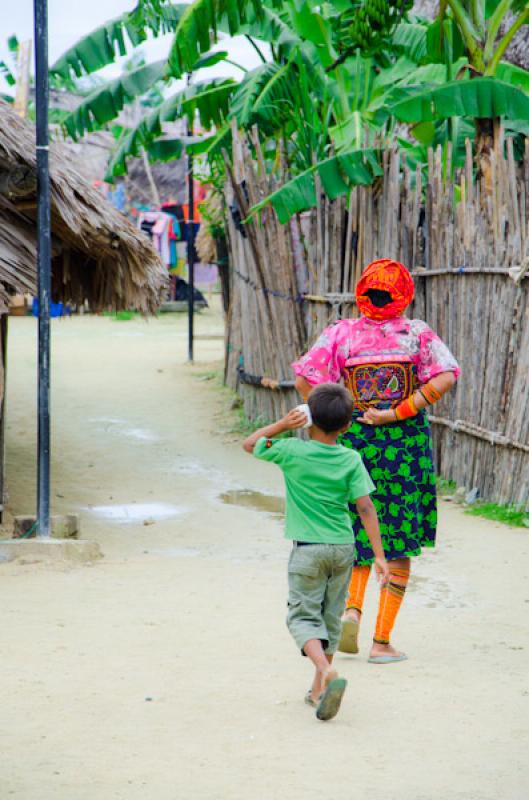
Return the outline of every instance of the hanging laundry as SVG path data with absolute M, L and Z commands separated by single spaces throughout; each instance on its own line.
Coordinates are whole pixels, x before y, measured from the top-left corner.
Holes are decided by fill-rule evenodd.
M 167 266 L 171 266 L 171 257 L 170 236 L 173 230 L 173 217 L 161 211 L 148 211 L 139 214 L 137 225 L 143 232 L 151 238 L 154 246 Z

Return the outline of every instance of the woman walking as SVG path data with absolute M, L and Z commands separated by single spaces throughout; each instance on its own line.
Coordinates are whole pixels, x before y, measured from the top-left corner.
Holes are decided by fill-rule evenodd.
M 414 286 L 412 276 L 403 265 L 390 259 L 380 259 L 366 267 L 356 288 L 356 297 L 360 318 L 341 320 L 325 329 L 310 351 L 293 364 L 297 389 L 305 400 L 314 386 L 326 382 L 343 382 L 352 394 L 354 406 L 351 428 L 341 437 L 341 444 L 359 451 L 376 487 L 373 499 L 379 518 L 385 555 L 390 564 L 390 582 L 381 592 L 376 626 L 369 661 L 381 664 L 404 660 L 406 656 L 390 645 L 390 636 L 405 593 L 410 574 L 411 559 L 435 544 L 437 518 L 435 477 L 433 467 L 429 423 L 424 408 L 436 402 L 454 385 L 460 371 L 456 361 L 444 343 L 422 320 L 404 318 L 403 313 L 413 298 Z M 373 552 L 355 509 L 350 508 L 356 540 L 357 556 L 350 583 L 339 650 L 358 653 L 357 640 L 365 590 L 373 561 Z

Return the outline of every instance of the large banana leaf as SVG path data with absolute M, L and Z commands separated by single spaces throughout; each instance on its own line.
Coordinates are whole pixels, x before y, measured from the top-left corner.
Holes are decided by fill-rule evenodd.
M 451 40 L 451 56 L 453 61 L 463 57 L 465 53 L 464 43 L 458 28 L 451 19 L 445 18 L 443 22 L 438 19 L 431 23 L 410 22 L 403 22 L 398 25 L 392 35 L 392 44 L 396 51 L 417 64 L 441 64 L 446 62 L 447 55 L 446 48 L 446 39 L 448 34 Z
M 529 71 L 509 63 L 501 61 L 496 70 L 495 76 L 499 79 L 511 85 L 516 86 L 522 89 L 527 93 L 529 93 Z
M 328 158 L 307 170 L 288 182 L 251 209 L 250 214 L 254 215 L 267 205 L 272 204 L 281 223 L 287 222 L 294 214 L 314 207 L 317 203 L 315 175 L 318 174 L 325 192 L 331 200 L 347 193 L 352 186 L 371 184 L 375 177 L 384 174 L 378 159 L 378 151 L 371 149 L 355 150 Z
M 128 50 L 127 39 L 134 48 L 146 39 L 148 30 L 155 35 L 175 30 L 184 11 L 188 8 L 187 4 L 175 4 L 173 5 L 161 5 L 158 13 L 145 14 L 145 9 L 139 6 L 133 11 L 111 20 L 78 41 L 61 56 L 50 68 L 51 73 L 68 80 L 72 74 L 77 77 L 92 73 L 113 62 L 117 56 L 124 56 Z
M 112 177 L 126 173 L 126 158 L 139 156 L 143 149 L 148 149 L 163 133 L 163 123 L 172 121 L 186 115 L 192 118 L 197 110 L 204 130 L 216 125 L 221 127 L 227 117 L 230 97 L 237 85 L 233 80 L 215 79 L 191 85 L 169 98 L 160 106 L 149 114 L 134 128 L 122 137 L 108 167 L 107 174 Z
M 428 27 L 426 24 L 414 23 L 401 23 L 397 25 L 392 37 L 392 44 L 398 51 L 409 59 L 417 64 L 421 64 L 427 58 L 428 50 Z
M 263 133 L 270 133 L 280 128 L 285 120 L 291 118 L 295 111 L 293 97 L 293 78 L 291 61 L 282 66 L 275 63 L 262 64 L 247 74 L 241 82 L 232 99 L 230 106 L 230 115 L 236 119 L 239 127 L 247 128 L 254 124 L 258 124 Z
M 529 120 L 529 97 L 521 90 L 495 78 L 482 77 L 470 80 L 453 81 L 441 87 L 421 92 L 394 105 L 390 110 L 401 122 L 416 123 L 458 116 L 476 118 L 487 118 L 504 117 L 508 119 Z
M 309 2 L 292 3 L 290 7 L 290 17 L 293 28 L 302 40 L 312 43 L 318 59 L 323 67 L 327 68 L 334 63 L 338 55 L 333 45 L 332 38 L 332 29 L 329 21 L 321 14 L 319 9 L 312 7 Z
M 233 35 L 240 32 L 240 27 L 248 21 L 248 9 L 252 8 L 255 17 L 260 17 L 262 13 L 262 0 L 195 0 L 187 6 L 176 28 L 174 39 L 169 56 L 169 65 L 173 74 L 179 76 L 191 70 L 201 55 L 209 50 L 211 46 L 211 36 L 215 41 L 222 20 L 226 20 L 229 33 Z
M 180 159 L 184 151 L 184 142 L 180 139 L 176 139 L 162 139 L 149 143 L 145 149 L 149 157 L 149 161 L 160 161 L 165 162 Z
M 106 124 L 117 117 L 126 104 L 135 98 L 144 94 L 166 74 L 166 61 L 162 60 L 153 64 L 142 66 L 111 81 L 94 91 L 73 111 L 66 116 L 63 123 L 69 135 L 75 139 Z
M 219 127 L 224 123 L 228 115 L 231 98 L 238 85 L 236 80 L 217 78 L 190 85 L 182 93 L 182 99 L 167 103 L 163 118 L 165 120 L 173 120 L 185 115 L 192 121 L 197 111 L 199 116 L 201 126 L 204 130 L 208 130 L 215 126 Z
M 186 141 L 186 151 L 192 155 L 217 156 L 221 154 L 223 148 L 229 151 L 231 139 L 231 125 L 227 123 L 220 128 L 220 129 L 210 136 L 198 137 L 193 141 Z
M 447 82 L 449 73 L 447 65 L 436 63 L 418 66 L 404 56 L 398 60 L 394 65 L 386 70 L 382 70 L 374 82 L 374 88 L 376 89 L 382 86 L 416 86 L 434 84 L 443 84 Z M 461 58 L 451 65 L 452 74 L 457 75 L 460 71 L 469 61 L 465 58 Z
M 302 40 L 294 31 L 287 13 L 288 7 L 283 5 L 282 10 L 263 4 L 259 14 L 255 14 L 252 8 L 248 9 L 246 22 L 240 26 L 238 33 L 252 36 L 258 39 L 272 43 L 278 50 L 282 48 L 287 52 L 290 47 L 302 45 Z M 218 30 L 224 30 L 222 20 Z

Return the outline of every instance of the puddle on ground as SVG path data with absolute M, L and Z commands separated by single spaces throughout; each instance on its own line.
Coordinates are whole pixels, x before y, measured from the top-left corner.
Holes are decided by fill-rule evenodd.
M 95 506 L 88 509 L 90 512 L 114 522 L 121 523 L 129 523 L 152 522 L 177 518 L 189 510 L 186 508 L 164 503 L 134 503 L 125 505 L 109 505 Z
M 252 509 L 264 512 L 276 519 L 283 519 L 285 510 L 284 499 L 275 495 L 270 495 L 255 491 L 243 489 L 244 490 L 234 490 L 228 491 L 219 495 L 219 499 L 224 503 Z

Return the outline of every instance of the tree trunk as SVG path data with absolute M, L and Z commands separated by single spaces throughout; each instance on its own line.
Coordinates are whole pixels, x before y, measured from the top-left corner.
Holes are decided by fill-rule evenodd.
M 494 148 L 494 132 L 495 128 L 493 119 L 481 118 L 475 119 L 476 135 L 476 160 L 478 171 L 477 177 L 484 187 L 486 195 L 490 195 L 492 191 L 492 179 L 491 154 Z

